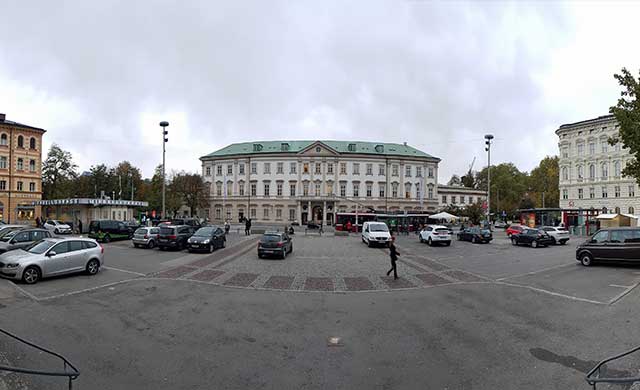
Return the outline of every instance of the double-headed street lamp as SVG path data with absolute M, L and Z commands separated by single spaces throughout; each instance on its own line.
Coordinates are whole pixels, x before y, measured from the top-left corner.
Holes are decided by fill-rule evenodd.
M 487 222 L 490 223 L 490 187 L 491 183 L 490 178 L 490 155 L 491 145 L 492 139 L 495 137 L 491 134 L 486 134 L 484 137 L 486 141 L 485 142 L 486 145 L 485 150 L 488 154 L 488 159 L 487 174 L 488 178 L 487 189 Z
M 166 218 L 165 213 L 165 157 L 166 151 L 165 146 L 168 141 L 166 137 L 168 134 L 166 127 L 170 125 L 167 121 L 163 121 L 158 124 L 162 127 L 163 149 L 162 172 L 162 218 Z

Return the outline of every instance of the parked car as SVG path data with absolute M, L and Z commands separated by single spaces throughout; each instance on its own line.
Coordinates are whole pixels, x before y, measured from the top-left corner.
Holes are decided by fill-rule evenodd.
M 199 228 L 187 241 L 187 248 L 189 252 L 196 251 L 205 251 L 212 252 L 216 249 L 225 247 L 226 239 L 226 235 L 223 228 L 216 226 L 207 226 Z
M 457 236 L 459 241 L 470 241 L 473 243 L 489 243 L 493 239 L 491 231 L 487 229 L 483 229 L 479 227 L 471 227 L 463 229 L 459 232 Z
M 494 224 L 494 228 L 501 228 L 499 229 L 507 228 L 507 223 L 503 221 L 496 221 Z
M 640 261 L 640 228 L 606 228 L 598 231 L 587 240 L 576 247 L 576 259 L 585 266 L 589 266 L 598 261 L 635 262 Z
M 526 229 L 527 228 L 521 225 L 513 224 L 515 225 L 510 225 L 505 231 L 508 237 L 511 237 L 512 235 L 521 233 L 522 231 Z
M 511 239 L 512 245 L 516 246 L 520 244 L 524 244 L 529 245 L 534 248 L 541 246 L 546 246 L 550 245 L 554 243 L 554 239 L 545 231 L 540 229 L 526 228 L 520 233 L 511 235 Z
M 46 220 L 43 225 L 43 229 L 44 228 L 56 234 L 68 234 L 72 233 L 72 229 L 69 225 L 57 220 Z
M 125 226 L 131 231 L 135 232 L 135 230 L 142 226 L 139 221 L 135 220 L 130 220 L 125 222 Z
M 201 226 L 200 220 L 195 218 L 175 218 L 170 220 L 171 224 L 174 225 L 185 225 L 200 228 Z
M 164 225 L 159 228 L 160 230 L 157 243 L 160 250 L 165 250 L 169 248 L 181 250 L 187 247 L 187 240 L 192 236 L 196 229 L 192 226 L 180 225 Z
M 306 223 L 307 229 L 319 229 L 320 227 L 320 225 L 315 223 L 315 222 L 310 221 Z
M 25 225 L 4 225 L 0 226 L 0 238 L 7 234 L 8 234 L 13 231 L 18 230 L 29 228 L 29 226 Z
M 113 240 L 122 239 L 130 239 L 133 235 L 133 231 L 126 226 L 123 221 L 109 220 L 95 220 L 90 222 L 89 227 L 89 232 L 88 237 L 107 243 Z
M 158 227 L 141 227 L 136 229 L 134 233 L 132 238 L 132 242 L 135 247 L 140 247 L 153 248 L 157 245 L 159 236 L 160 228 Z
M 451 244 L 451 240 L 452 234 L 451 230 L 445 226 L 439 225 L 429 225 L 419 232 L 419 239 L 421 243 L 427 242 L 431 246 L 435 243 L 442 243 L 448 246 Z
M 383 222 L 368 221 L 363 224 L 362 228 L 361 239 L 365 243 L 370 247 L 374 245 L 381 245 L 388 246 L 391 239 L 391 235 L 389 231 L 388 226 Z
M 556 244 L 558 243 L 562 245 L 569 241 L 570 237 L 569 231 L 563 227 L 558 227 L 544 226 L 539 229 L 546 231 L 545 232 L 553 239 L 553 243 Z
M 293 252 L 293 246 L 291 238 L 284 232 L 265 232 L 258 243 L 258 257 L 262 258 L 267 255 L 274 255 L 278 256 L 282 259 L 285 259 L 287 254 Z
M 95 240 L 84 238 L 69 237 L 67 238 L 48 238 L 35 242 L 22 250 L 9 251 L 0 255 L 0 274 L 6 277 L 22 281 L 27 284 L 33 284 L 46 277 L 83 271 L 91 275 L 96 274 L 104 263 L 104 249 Z
M 33 243 L 41 240 L 45 238 L 51 238 L 52 236 L 51 232 L 45 229 L 35 228 L 27 228 L 25 229 L 13 230 L 0 237 L 0 253 L 2 253 L 17 249 L 29 247 Z

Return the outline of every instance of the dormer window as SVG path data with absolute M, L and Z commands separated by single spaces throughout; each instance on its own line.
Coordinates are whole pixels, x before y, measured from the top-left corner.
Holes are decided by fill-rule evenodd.
M 263 148 L 264 147 L 260 144 L 253 144 L 253 150 L 254 152 L 259 151 L 261 151 Z
M 350 143 L 352 144 L 348 144 L 348 151 L 353 152 L 357 151 L 356 150 L 356 144 L 354 143 Z
M 281 143 L 281 151 L 288 151 L 289 149 L 289 144 L 287 143 Z
M 382 145 L 376 145 L 375 147 L 375 151 L 379 153 L 383 153 L 384 151 L 384 146 Z

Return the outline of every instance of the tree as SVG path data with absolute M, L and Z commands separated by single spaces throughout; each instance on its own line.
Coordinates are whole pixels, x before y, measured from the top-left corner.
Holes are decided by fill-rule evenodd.
M 181 172 L 174 176 L 172 182 L 172 191 L 176 191 L 180 196 L 182 203 L 189 207 L 192 215 L 194 215 L 199 208 L 206 207 L 208 193 L 207 188 L 201 176 L 197 174 L 192 174 Z
M 133 195 L 135 196 L 136 189 L 141 186 L 142 179 L 140 171 L 137 167 L 132 166 L 130 162 L 126 161 L 122 161 L 115 167 L 113 174 L 114 180 L 117 182 L 118 186 L 116 193 L 121 199 L 132 199 L 132 184 L 133 186 Z
M 459 186 L 462 184 L 461 180 L 459 176 L 454 174 L 452 176 L 447 184 L 447 185 L 452 186 Z
M 515 165 L 511 163 L 503 163 L 496 166 L 491 166 L 491 196 L 490 205 L 492 213 L 500 213 L 504 211 L 509 215 L 514 214 L 516 209 L 520 208 L 520 203 L 524 193 L 529 191 L 528 175 L 524 172 L 519 171 Z M 487 190 L 487 167 L 476 173 L 475 181 L 478 189 Z
M 469 170 L 466 174 L 461 177 L 461 183 L 464 187 L 471 188 L 476 188 L 475 174 L 473 171 Z
M 42 172 L 44 199 L 54 199 L 74 196 L 73 189 L 71 185 L 73 180 L 77 177 L 77 166 L 73 161 L 71 153 L 67 151 L 62 150 L 57 144 L 53 144 L 48 152 L 47 157 L 43 163 Z
M 468 218 L 474 224 L 479 224 L 481 220 L 483 220 L 485 215 L 485 211 L 484 211 L 480 202 L 477 202 L 466 206 L 462 211 L 462 215 Z
M 624 148 L 628 148 L 631 156 L 633 156 L 632 160 L 628 162 L 622 172 L 623 175 L 635 178 L 640 185 L 640 102 L 638 98 L 640 95 L 640 76 L 638 80 L 625 68 L 622 68 L 621 73 L 613 75 L 623 89 L 619 98 L 616 106 L 610 107 L 610 113 L 614 115 L 619 125 L 619 135 L 609 140 L 611 144 L 622 142 Z
M 147 187 L 148 190 L 144 198 L 140 198 L 148 201 L 150 210 L 156 210 L 158 216 L 162 209 L 162 165 L 158 165 L 155 169 L 154 174 L 149 183 Z
M 536 207 L 559 207 L 559 160 L 557 156 L 547 156 L 542 160 L 538 166 L 531 171 L 528 181 L 529 182 L 528 189 L 531 194 L 532 199 Z
M 113 177 L 111 170 L 104 164 L 99 164 L 90 168 L 91 188 L 92 197 L 99 197 L 103 190 L 106 196 L 112 196 L 114 190 L 113 185 Z

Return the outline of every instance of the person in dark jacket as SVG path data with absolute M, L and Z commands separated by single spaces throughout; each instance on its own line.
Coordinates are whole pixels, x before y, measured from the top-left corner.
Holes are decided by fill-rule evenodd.
M 247 218 L 245 221 L 245 233 L 246 235 L 250 235 L 251 225 L 251 219 Z
M 389 245 L 390 253 L 391 266 L 392 268 L 386 273 L 388 277 L 393 270 L 394 275 L 394 279 L 398 279 L 397 272 L 397 268 L 396 263 L 397 259 L 400 254 L 397 250 L 395 244 L 395 236 L 391 236 L 391 241 Z

